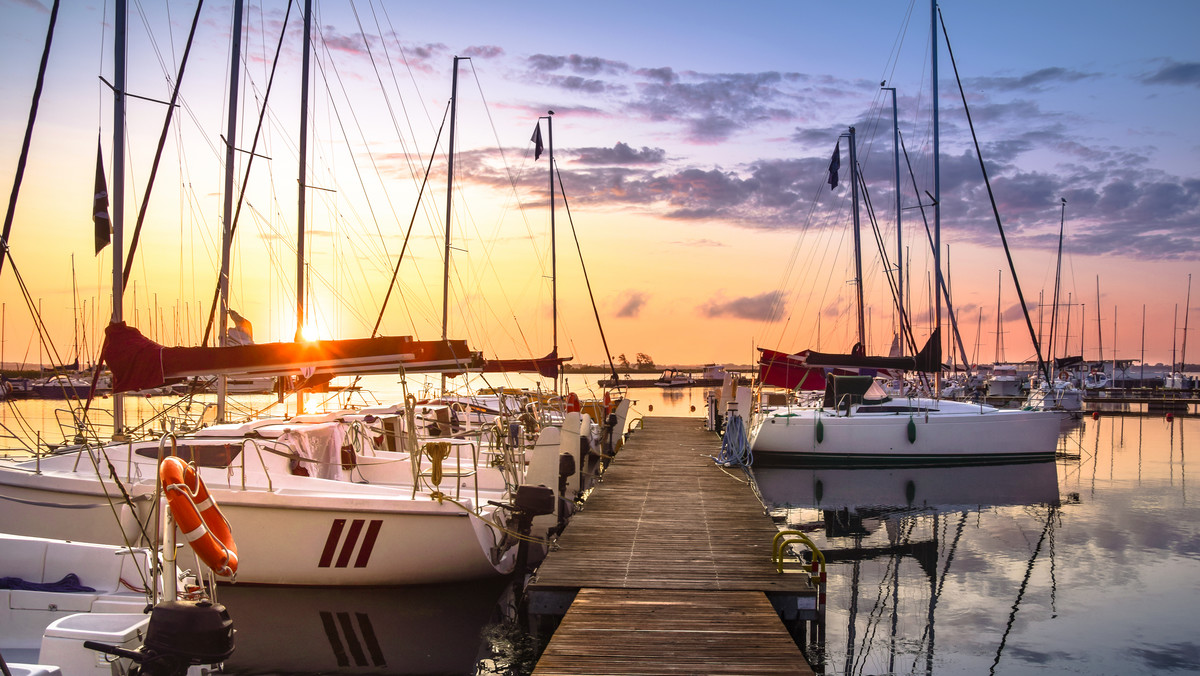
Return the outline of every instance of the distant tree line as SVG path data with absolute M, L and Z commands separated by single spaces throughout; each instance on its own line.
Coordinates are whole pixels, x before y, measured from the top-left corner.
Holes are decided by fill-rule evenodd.
M 634 362 L 632 364 L 624 353 L 612 357 L 612 366 L 619 372 L 651 372 L 656 371 L 657 367 L 652 357 L 648 354 L 639 352 L 635 356 Z M 609 365 L 568 364 L 564 365 L 565 370 L 581 372 L 606 372 L 610 370 Z

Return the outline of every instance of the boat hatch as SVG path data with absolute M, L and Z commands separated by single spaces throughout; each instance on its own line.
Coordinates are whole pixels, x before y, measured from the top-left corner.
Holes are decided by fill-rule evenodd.
M 889 396 L 879 387 L 871 376 L 844 375 L 831 375 L 826 377 L 826 386 L 823 407 L 844 409 L 853 404 L 861 404 L 865 402 L 872 404 L 881 404 L 890 400 Z
M 241 452 L 242 448 L 241 444 L 235 443 L 213 444 L 191 444 L 184 442 L 177 445 L 174 454 L 186 462 L 195 464 L 200 467 L 212 467 L 223 468 L 228 467 Z M 136 448 L 135 453 L 141 456 L 151 458 L 158 458 L 159 451 L 157 447 Z

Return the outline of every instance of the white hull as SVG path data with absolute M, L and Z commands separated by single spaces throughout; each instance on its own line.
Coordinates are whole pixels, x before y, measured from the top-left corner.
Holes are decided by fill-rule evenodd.
M 510 548 L 500 553 L 498 532 L 470 511 L 471 500 L 440 502 L 421 492 L 414 499 L 411 488 L 379 486 L 289 475 L 283 458 L 263 453 L 270 469 L 270 484 L 251 474 L 243 488 L 239 469 L 201 468 L 201 476 L 231 525 L 239 555 L 238 583 L 298 585 L 410 585 L 479 578 L 510 573 L 516 552 Z M 84 472 L 70 471 L 76 454 L 42 459 L 42 474 L 12 469 L 0 470 L 0 532 L 116 544 L 141 542 L 138 520 L 152 537 L 159 519 L 152 515 L 155 461 L 135 463 L 132 480 L 126 480 L 125 462 L 114 461 L 126 492 L 133 498 L 136 510 L 122 504 L 120 492 L 107 477 L 103 484 Z M 503 518 L 488 507 L 482 511 L 484 517 Z M 453 495 L 453 478 L 443 490 Z M 110 496 L 121 524 L 113 517 Z M 250 457 L 246 464 L 259 463 L 259 457 Z
M 919 400 L 896 400 L 892 405 L 927 409 L 914 412 L 874 413 L 859 412 L 856 405 L 849 413 L 817 408 L 778 408 L 765 411 L 750 429 L 750 443 L 755 463 L 770 466 L 848 465 L 855 466 L 962 464 L 994 464 L 1035 461 L 1054 458 L 1060 421 L 1056 415 L 1033 411 L 1011 411 L 958 402 Z M 915 437 L 909 440 L 910 420 Z

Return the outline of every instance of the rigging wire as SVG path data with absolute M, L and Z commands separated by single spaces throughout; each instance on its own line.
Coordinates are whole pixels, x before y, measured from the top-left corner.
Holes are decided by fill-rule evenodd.
M 289 0 L 275 54 L 267 87 L 251 147 L 248 153 L 242 184 L 232 222 L 229 227 L 228 237 L 233 242 L 245 197 L 245 193 L 250 177 L 250 171 L 257 148 L 264 121 L 267 115 L 267 105 L 272 87 L 281 49 L 286 32 L 288 20 L 293 3 Z M 210 309 L 208 322 L 202 344 L 207 344 L 211 331 L 219 298 L 220 284 L 218 280 Z M 236 143 L 236 139 L 227 139 L 226 142 L 232 145 Z
M 2 232 L 0 232 L 0 273 L 2 273 L 5 258 L 10 254 L 8 243 L 18 198 L 29 153 L 34 125 L 36 120 L 57 18 L 60 0 L 54 0 L 48 25 L 47 33 L 22 144 L 13 185 L 10 196 Z
M 385 314 L 392 291 L 396 284 L 400 266 L 403 260 L 415 223 L 422 196 L 429 177 L 436 154 L 436 150 L 430 154 L 429 163 L 426 167 L 414 205 L 413 213 L 399 254 L 384 299 L 381 304 L 377 319 L 371 334 L 372 338 L 377 335 Z M 449 111 L 449 101 L 446 107 L 441 126 L 439 126 L 434 145 L 435 150 L 440 140 Z
M 606 357 L 610 366 L 614 384 L 620 381 L 612 358 L 612 353 L 608 346 L 588 274 L 576 228 L 573 220 L 561 174 L 557 170 L 557 164 L 554 168 L 559 184 L 560 192 L 567 215 L 572 234 L 583 272 L 584 279 Z M 557 353 L 553 357 L 558 358 Z
M 1051 381 L 1050 365 L 1043 359 L 1040 343 L 1027 309 L 1027 305 L 1017 276 L 1015 267 L 1004 231 L 995 198 L 987 172 L 962 84 L 941 11 L 939 6 L 938 14 L 949 55 L 959 89 L 979 164 L 987 190 L 994 217 L 1004 249 L 1014 284 L 1023 312 L 1037 358 L 1039 370 L 1042 370 L 1047 381 Z
M 126 256 L 122 287 L 122 292 L 128 283 L 152 190 L 173 118 L 175 103 L 178 98 L 190 52 L 203 5 L 203 0 L 198 0 L 195 12 L 182 58 L 174 84 L 171 98 L 166 113 L 156 151 L 140 206 L 130 246 Z M 114 180 L 121 180 L 121 177 L 114 177 Z

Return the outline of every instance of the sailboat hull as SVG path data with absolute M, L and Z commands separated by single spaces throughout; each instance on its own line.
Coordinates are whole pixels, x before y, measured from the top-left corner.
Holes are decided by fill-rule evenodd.
M 249 482 L 243 487 L 240 476 L 231 476 L 226 468 L 201 468 L 201 476 L 229 522 L 239 553 L 238 583 L 278 585 L 394 585 L 425 584 L 496 576 L 511 572 L 516 552 L 498 547 L 499 535 L 484 518 L 496 518 L 488 508 L 481 516 L 472 512 L 469 500 L 442 502 L 406 489 L 275 474 L 270 483 Z M 8 467 L 0 471 L 0 532 L 112 544 L 143 543 L 142 527 L 152 539 L 160 521 L 155 508 L 153 467 L 138 463 L 130 478 L 122 461 L 114 463 L 133 508 L 123 502 L 120 490 L 110 481 L 101 482 L 58 465 L 73 464 L 74 455 L 44 459 L 41 474 Z M 184 552 L 181 561 L 191 561 L 191 554 Z
M 766 411 L 751 429 L 750 442 L 756 466 L 923 466 L 957 464 L 1000 464 L 1043 461 L 1055 457 L 1060 422 L 1056 415 L 1032 411 L 1006 411 L 955 402 L 939 402 L 939 409 L 917 410 L 901 413 L 858 413 L 819 408 L 780 408 Z

